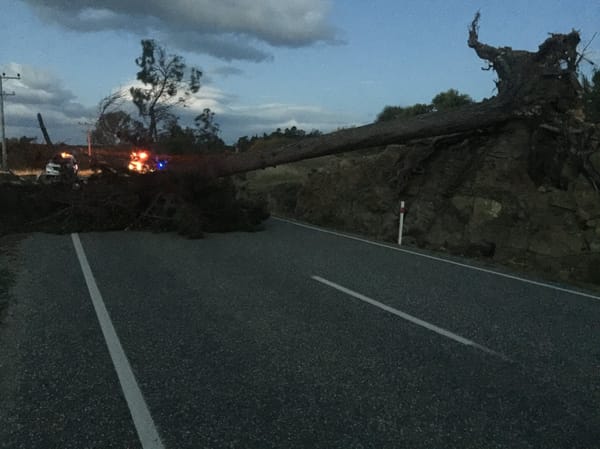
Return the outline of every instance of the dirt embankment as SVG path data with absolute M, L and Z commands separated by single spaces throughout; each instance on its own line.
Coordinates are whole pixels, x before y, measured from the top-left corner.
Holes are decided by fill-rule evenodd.
M 521 271 L 538 273 L 555 280 L 600 285 L 600 194 L 588 175 L 593 170 L 600 174 L 600 130 L 586 125 L 566 132 L 550 127 L 532 127 L 516 120 L 497 130 L 427 139 L 408 145 L 391 145 L 383 149 L 348 154 L 343 156 L 314 159 L 312 167 L 292 164 L 248 175 L 242 189 L 248 196 L 264 198 L 274 213 L 391 242 L 397 240 L 399 201 L 405 200 L 408 210 L 405 221 L 404 242 L 417 247 L 487 260 Z M 585 152 L 584 167 L 580 166 L 569 157 L 574 148 Z M 413 154 L 428 154 L 416 167 L 406 170 Z

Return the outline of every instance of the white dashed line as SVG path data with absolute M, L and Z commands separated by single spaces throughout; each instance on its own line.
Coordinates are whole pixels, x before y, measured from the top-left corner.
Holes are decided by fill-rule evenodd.
M 397 247 L 390 244 L 383 243 L 370 240 L 351 235 L 338 232 L 279 217 L 272 216 L 273 219 L 305 228 L 336 236 L 369 244 L 408 254 L 457 266 L 506 278 L 554 290 L 596 300 L 600 300 L 600 296 L 590 294 L 542 282 L 532 280 L 492 270 L 450 260 L 418 252 Z
M 72 239 L 91 299 L 114 366 L 143 449 L 164 449 L 163 445 L 144 398 L 136 380 L 128 360 L 117 335 L 88 262 L 78 234 L 72 234 Z
M 403 312 L 345 287 L 318 276 L 311 276 L 312 279 L 346 294 L 367 303 L 386 311 L 403 319 L 464 345 L 472 347 L 487 353 L 501 358 L 506 361 L 511 361 L 508 357 L 491 349 L 477 343 L 447 330 Z

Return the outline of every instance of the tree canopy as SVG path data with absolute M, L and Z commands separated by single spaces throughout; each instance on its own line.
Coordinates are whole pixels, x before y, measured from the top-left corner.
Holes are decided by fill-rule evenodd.
M 235 145 L 236 151 L 243 152 L 256 149 L 258 147 L 262 147 L 268 142 L 268 146 L 276 146 L 304 139 L 318 137 L 324 135 L 319 129 L 313 129 L 309 132 L 295 126 L 291 126 L 284 129 L 278 128 L 269 134 L 265 133 L 260 137 L 257 134 L 251 137 L 245 136 L 239 138 Z
M 108 145 L 114 145 L 122 141 L 131 140 L 130 137 L 144 133 L 144 127 L 142 123 L 132 118 L 129 114 L 122 110 L 116 110 L 103 113 L 98 119 L 91 135 L 92 140 L 95 144 Z
M 136 78 L 143 84 L 143 87 L 132 87 L 130 91 L 133 101 L 138 110 L 140 116 L 147 125 L 149 138 L 157 142 L 159 132 L 158 125 L 169 120 L 170 111 L 174 105 L 184 105 L 191 95 L 200 89 L 200 80 L 202 73 L 198 68 L 192 67 L 189 70 L 182 56 L 170 54 L 154 40 L 150 39 L 141 40 L 142 48 L 142 55 L 135 60 L 136 65 L 140 68 Z M 187 70 L 190 78 L 184 79 Z
M 472 98 L 466 94 L 461 94 L 457 89 L 450 89 L 436 95 L 432 100 L 431 104 L 426 104 L 418 103 L 411 106 L 385 106 L 383 110 L 377 115 L 376 122 L 382 122 L 400 118 L 408 118 L 424 114 L 435 111 L 441 111 L 456 108 L 473 102 Z
M 225 143 L 219 138 L 220 128 L 219 124 L 215 120 L 215 113 L 208 108 L 205 108 L 202 113 L 195 117 L 194 121 L 196 126 L 195 133 L 197 143 L 209 150 L 213 150 L 222 147 Z
M 205 108 L 202 113 L 194 119 L 195 127 L 184 127 L 179 124 L 179 118 L 171 114 L 164 122 L 158 137 L 158 141 L 163 152 L 171 154 L 200 153 L 212 152 L 224 150 L 228 147 L 223 140 L 219 137 L 219 126 L 215 120 L 215 113 L 208 108 Z
M 418 103 L 411 106 L 404 107 L 400 106 L 385 106 L 383 110 L 378 115 L 376 121 L 381 122 L 391 120 L 398 118 L 405 118 L 412 117 L 430 112 L 432 112 L 433 108 L 432 105 L 422 104 Z
M 441 111 L 459 107 L 462 106 L 473 103 L 472 98 L 467 94 L 461 94 L 458 90 L 454 89 L 450 89 L 436 95 L 432 100 L 432 104 L 433 108 L 437 111 Z

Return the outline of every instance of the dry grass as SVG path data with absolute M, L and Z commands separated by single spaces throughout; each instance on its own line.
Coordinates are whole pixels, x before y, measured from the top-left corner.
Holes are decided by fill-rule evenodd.
M 16 170 L 12 170 L 13 173 L 18 176 L 27 178 L 36 177 L 43 172 L 43 170 L 35 169 L 18 169 Z M 88 169 L 89 170 L 80 170 L 78 175 L 85 178 L 91 176 L 93 173 L 93 171 Z
M 275 167 L 271 167 L 247 173 L 248 186 L 252 189 L 265 191 L 274 186 L 284 183 L 305 183 L 308 177 L 311 172 L 327 166 L 335 156 L 326 156 L 318 158 L 304 160 L 288 164 L 279 165 Z
M 308 175 L 308 171 L 304 169 L 289 164 L 275 167 L 271 167 L 258 171 L 252 172 L 247 175 L 248 182 L 253 186 L 265 188 L 271 187 L 278 184 L 292 182 L 301 182 L 305 181 Z
M 12 170 L 13 173 L 18 176 L 25 177 L 35 176 L 39 175 L 42 171 L 43 170 L 35 169 L 19 169 L 15 170 Z

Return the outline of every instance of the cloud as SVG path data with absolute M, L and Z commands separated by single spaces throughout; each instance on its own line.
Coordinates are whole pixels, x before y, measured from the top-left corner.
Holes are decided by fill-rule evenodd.
M 0 67 L 0 71 L 9 74 L 23 73 L 21 80 L 6 81 L 4 88 L 9 92 L 15 91 L 15 96 L 6 97 L 5 105 L 7 137 L 38 136 L 38 142 L 44 142 L 37 122 L 37 112 L 41 113 L 53 141 L 58 142 L 62 141 L 72 144 L 83 144 L 85 140 L 86 122 L 94 122 L 97 116 L 97 108 L 83 106 L 72 92 L 64 87 L 61 79 L 46 69 L 13 63 Z M 200 90 L 191 100 L 185 108 L 178 107 L 172 111 L 180 117 L 181 126 L 193 126 L 193 119 L 207 107 L 216 113 L 215 119 L 222 131 L 221 137 L 228 143 L 233 143 L 240 137 L 246 135 L 260 135 L 271 132 L 278 128 L 286 129 L 293 126 L 308 131 L 318 129 L 324 132 L 332 131 L 339 127 L 355 124 L 361 120 L 357 117 L 327 110 L 318 105 L 294 104 L 283 103 L 243 104 L 238 96 L 229 94 L 211 84 L 204 84 Z M 126 101 L 120 106 L 137 119 L 137 111 L 130 102 Z M 238 70 L 232 67 L 226 66 L 212 70 L 237 74 Z M 124 92 L 128 92 L 129 88 L 141 84 L 136 80 L 132 80 L 121 87 Z
M 217 75 L 226 78 L 230 76 L 240 76 L 244 74 L 244 71 L 236 67 L 232 66 L 220 66 L 210 69 L 208 72 L 212 75 Z
M 261 61 L 271 57 L 265 45 L 275 47 L 304 47 L 320 42 L 336 42 L 336 31 L 328 21 L 332 0 L 173 0 L 169 1 L 159 0 L 24 0 L 44 19 L 71 29 L 81 31 L 124 30 L 145 36 L 152 31 L 157 32 L 166 43 L 179 49 L 197 53 L 205 53 L 227 60 L 244 60 Z
M 206 107 L 215 113 L 215 121 L 220 125 L 221 136 L 227 143 L 232 144 L 240 137 L 246 135 L 250 136 L 270 133 L 278 128 L 286 129 L 294 126 L 309 132 L 315 129 L 325 132 L 329 132 L 341 127 L 354 125 L 365 122 L 364 118 L 349 114 L 330 111 L 318 105 L 279 103 L 243 104 L 238 96 L 229 94 L 211 84 L 205 84 L 184 108 L 180 107 L 172 111 L 179 116 L 179 123 L 183 126 L 193 126 L 193 119 L 203 111 Z M 139 86 L 139 81 L 132 81 L 123 87 L 126 91 L 133 86 Z M 134 109 L 127 109 L 130 113 L 135 114 Z
M 4 90 L 8 92 L 15 91 L 15 96 L 6 96 L 4 104 L 7 137 L 36 136 L 41 143 L 42 139 L 37 120 L 37 114 L 41 113 L 51 138 L 55 141 L 62 141 L 76 143 L 85 140 L 84 129 L 79 123 L 92 120 L 95 116 L 95 109 L 86 107 L 78 102 L 76 96 L 62 85 L 62 81 L 49 71 L 34 67 L 13 63 L 0 67 L 0 71 L 10 75 L 18 73 L 22 74 L 21 80 L 5 81 Z
M 267 134 L 279 128 L 283 129 L 295 126 L 308 132 L 317 129 L 323 132 L 330 132 L 342 127 L 355 125 L 362 121 L 356 116 L 327 110 L 317 105 L 270 103 L 250 105 L 230 104 L 222 103 L 217 100 L 216 108 L 210 108 L 216 112 L 215 121 L 220 124 L 223 139 L 229 143 L 233 143 L 240 137 L 245 135 L 249 136 Z

